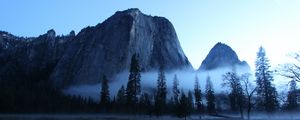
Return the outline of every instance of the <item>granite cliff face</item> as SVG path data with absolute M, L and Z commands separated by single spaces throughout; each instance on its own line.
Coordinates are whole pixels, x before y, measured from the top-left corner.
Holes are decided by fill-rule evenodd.
M 50 30 L 45 34 L 35 38 L 24 38 L 16 37 L 7 33 L 0 37 L 0 57 L 8 60 L 1 59 L 0 77 L 4 79 L 13 76 L 5 72 L 10 69 L 13 74 L 15 71 L 24 72 L 30 76 L 36 70 L 49 72 L 49 79 L 58 87 L 62 87 L 77 84 L 91 84 L 100 82 L 102 75 L 112 76 L 120 72 L 128 71 L 132 54 L 138 54 L 142 71 L 146 71 L 157 70 L 161 64 L 167 70 L 192 70 L 192 66 L 181 49 L 174 27 L 166 18 L 149 16 L 142 13 L 137 9 L 129 9 L 124 11 L 119 11 L 100 24 L 82 29 L 77 35 L 73 32 L 66 36 L 56 36 L 54 30 Z M 8 34 L 12 37 L 7 38 Z
M 142 13 L 137 9 L 128 9 L 130 10 L 116 12 L 115 14 L 106 20 L 104 22 L 93 27 L 88 27 L 80 31 L 70 46 L 66 51 L 67 52 L 58 63 L 54 71 L 51 75 L 52 79 L 59 84 L 69 84 L 69 82 L 77 84 L 86 83 L 93 83 L 98 82 L 103 74 L 108 75 L 113 75 L 128 69 L 129 68 L 131 56 L 136 53 L 139 57 L 139 61 L 143 71 L 157 70 L 161 64 L 164 65 L 165 70 L 182 69 L 192 69 L 192 67 L 182 50 L 173 26 L 168 20 L 162 17 L 156 17 L 148 16 Z M 62 82 L 66 82 L 68 83 L 60 83 Z
M 217 68 L 228 67 L 234 67 L 232 66 L 238 67 L 242 67 L 246 69 L 250 70 L 250 68 L 246 61 L 240 61 L 237 55 L 233 49 L 227 45 L 219 42 L 211 49 L 209 53 L 206 57 L 202 62 L 200 68 L 197 70 L 212 70 Z

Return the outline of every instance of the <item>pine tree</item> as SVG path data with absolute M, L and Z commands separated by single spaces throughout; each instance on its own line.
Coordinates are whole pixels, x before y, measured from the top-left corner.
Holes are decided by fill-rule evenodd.
M 157 116 L 161 115 L 164 111 L 164 109 L 166 106 L 166 99 L 167 95 L 166 97 L 167 91 L 166 80 L 164 72 L 162 68 L 161 67 L 158 74 L 157 85 L 157 90 L 155 98 L 155 111 Z
M 150 96 L 149 94 L 145 93 L 141 95 L 140 102 L 141 109 L 143 113 L 151 116 L 152 114 L 152 107 L 153 107 L 151 103 Z
M 180 113 L 181 112 L 179 108 L 180 106 L 180 96 L 179 83 L 176 73 L 174 76 L 172 90 L 173 96 L 171 98 L 171 103 L 172 107 L 171 105 L 171 110 L 174 114 L 175 115 L 179 117 Z
M 292 111 L 297 109 L 299 105 L 297 101 L 298 100 L 297 91 L 297 85 L 295 80 L 292 80 L 290 83 L 289 92 L 288 92 L 286 109 L 289 111 Z
M 204 108 L 202 100 L 202 96 L 201 89 L 199 83 L 198 77 L 196 75 L 195 80 L 194 90 L 195 102 L 197 112 L 202 113 L 204 112 Z
M 256 77 L 257 88 L 258 104 L 259 106 L 263 106 L 264 110 L 265 110 L 268 112 L 272 112 L 276 110 L 278 108 L 279 104 L 277 99 L 278 95 L 278 94 L 275 87 L 273 86 L 271 82 L 273 81 L 272 71 L 269 70 L 270 66 L 269 64 L 269 60 L 267 59 L 266 54 L 264 48 L 260 47 L 258 53 L 257 52 L 256 67 L 255 75 Z
M 189 90 L 188 93 L 188 98 L 187 96 L 188 102 L 188 111 L 187 112 L 189 116 L 194 110 L 194 107 L 193 96 L 192 92 Z
M 184 116 L 185 120 L 188 115 L 189 107 L 188 99 L 182 89 L 181 92 L 181 93 L 179 101 L 179 106 L 177 110 L 177 116 L 181 118 L 183 118 Z
M 140 75 L 141 70 L 139 64 L 138 58 L 136 54 L 134 54 L 131 59 L 130 72 L 128 81 L 126 91 L 126 98 L 127 104 L 129 109 L 133 110 L 137 110 L 135 109 L 137 106 L 138 100 L 141 90 L 140 82 L 141 78 L 141 73 Z
M 173 94 L 173 99 L 175 106 L 178 105 L 179 101 L 180 93 L 180 91 L 178 87 L 179 86 L 179 82 L 176 74 L 174 75 L 173 84 L 173 90 L 172 88 Z
M 100 104 L 103 110 L 105 111 L 107 110 L 110 103 L 109 89 L 108 82 L 108 81 L 105 75 L 104 74 L 101 86 L 101 93 L 100 93 L 101 95 L 100 100 Z
M 215 97 L 212 83 L 211 82 L 210 78 L 208 75 L 206 82 L 206 92 L 205 90 L 206 95 L 207 107 L 207 112 L 210 114 L 214 114 L 216 113 L 215 102 Z
M 126 92 L 124 86 L 122 85 L 120 89 L 118 91 L 116 101 L 117 107 L 119 111 L 119 112 L 123 111 L 126 103 L 126 93 L 125 95 Z

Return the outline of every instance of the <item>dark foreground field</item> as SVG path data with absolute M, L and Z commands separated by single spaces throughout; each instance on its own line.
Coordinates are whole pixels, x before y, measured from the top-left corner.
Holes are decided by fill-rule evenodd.
M 171 116 L 152 117 L 148 116 L 136 115 L 138 116 L 130 115 L 118 115 L 90 114 L 0 114 L 0 120 L 184 120 L 184 118 L 178 118 Z M 274 114 L 270 115 L 262 114 L 256 114 L 252 116 L 252 120 L 300 120 L 300 115 L 296 114 Z M 240 120 L 236 117 L 225 117 L 207 116 L 203 116 L 201 120 Z M 194 115 L 189 117 L 188 116 L 187 120 L 200 120 L 200 116 Z
M 133 116 L 125 115 L 100 115 L 94 114 L 96 115 L 86 114 L 79 114 L 75 115 L 63 114 L 1 114 L 0 116 L 0 120 L 184 120 L 184 118 L 177 118 L 172 116 L 168 116 L 154 117 L 137 115 L 137 116 L 131 115 Z M 207 116 L 203 116 L 205 117 L 201 117 L 205 120 L 221 120 L 226 119 L 219 117 Z M 199 116 L 193 116 L 186 119 L 191 120 L 195 120 L 200 119 Z

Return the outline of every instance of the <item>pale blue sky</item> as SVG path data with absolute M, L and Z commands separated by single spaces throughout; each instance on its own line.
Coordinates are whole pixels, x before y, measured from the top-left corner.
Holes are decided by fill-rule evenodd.
M 4 30 L 16 35 L 23 36 L 36 36 L 44 33 L 48 30 L 53 28 L 57 34 L 68 34 L 71 30 L 75 30 L 77 34 L 83 28 L 87 26 L 93 26 L 101 22 L 119 10 L 125 10 L 129 8 L 139 8 L 143 13 L 152 15 L 165 17 L 171 21 L 175 28 L 182 47 L 193 66 L 197 69 L 212 47 L 218 42 L 222 42 L 227 44 L 235 50 L 241 60 L 246 60 L 250 65 L 253 68 L 257 50 L 260 45 L 264 46 L 272 65 L 274 66 L 287 60 L 286 53 L 299 51 L 300 31 L 300 0 L 253 0 L 249 1 L 243 0 L 192 0 L 188 1 L 178 0 L 122 0 L 118 1 L 112 0 L 103 1 L 97 0 L 1 0 L 1 9 L 0 30 Z

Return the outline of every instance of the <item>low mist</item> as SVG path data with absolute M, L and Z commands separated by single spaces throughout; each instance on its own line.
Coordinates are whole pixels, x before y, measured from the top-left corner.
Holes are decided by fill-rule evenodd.
M 186 93 L 189 89 L 193 91 L 194 87 L 195 78 L 196 76 L 198 77 L 201 88 L 201 89 L 204 93 L 206 82 L 207 77 L 210 76 L 215 92 L 217 93 L 225 91 L 226 93 L 227 88 L 222 86 L 223 81 L 222 80 L 222 75 L 227 72 L 233 70 L 230 68 L 219 68 L 221 69 L 217 69 L 208 71 L 179 71 L 165 72 L 168 91 L 168 95 L 172 95 L 172 88 L 173 80 L 176 73 L 179 83 L 179 88 L 184 90 Z M 101 86 L 100 82 L 99 84 L 90 85 L 86 85 L 72 86 L 62 91 L 66 94 L 73 95 L 79 95 L 85 97 L 90 97 L 94 99 L 95 100 L 99 100 L 101 87 Z M 158 74 L 157 70 L 152 72 L 149 72 L 141 73 L 141 84 L 142 92 L 146 92 L 152 95 L 155 90 L 157 82 Z M 109 84 L 110 95 L 112 99 L 123 84 L 126 89 L 126 87 L 128 80 L 129 72 L 123 72 L 116 75 L 112 78 L 107 78 L 111 81 Z M 239 70 L 238 74 L 248 73 L 247 72 L 246 70 Z M 253 80 L 252 78 L 251 76 L 251 80 Z

